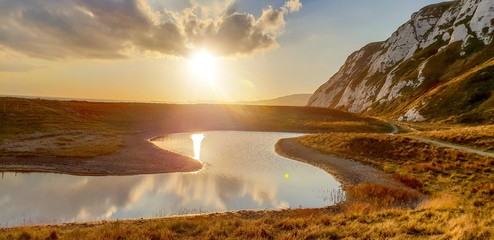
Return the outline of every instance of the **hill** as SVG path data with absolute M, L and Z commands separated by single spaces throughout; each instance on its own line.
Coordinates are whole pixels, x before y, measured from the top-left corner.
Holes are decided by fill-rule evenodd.
M 391 118 L 402 121 L 418 122 L 423 121 L 465 123 L 479 123 L 494 122 L 494 50 L 493 42 L 494 28 L 494 1 L 462 0 L 441 3 L 428 6 L 413 14 L 410 20 L 404 24 L 385 41 L 371 43 L 350 55 L 340 70 L 318 89 L 309 100 L 309 106 L 320 107 L 330 107 L 370 115 Z
M 306 106 L 312 94 L 292 94 L 294 95 L 289 95 L 276 98 L 258 101 L 247 102 L 243 102 L 243 104 L 252 105 L 258 105 L 279 106 Z

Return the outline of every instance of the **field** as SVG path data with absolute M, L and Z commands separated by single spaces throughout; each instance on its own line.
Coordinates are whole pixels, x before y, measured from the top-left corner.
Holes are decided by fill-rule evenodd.
M 353 132 L 388 132 L 390 128 L 388 124 L 377 120 L 339 111 L 313 108 L 228 105 L 185 105 L 126 103 L 98 103 L 78 101 L 53 101 L 37 99 L 0 98 L 0 170 L 21 171 L 35 170 L 86 175 L 130 174 L 192 171 L 201 168 L 196 162 L 178 155 L 154 148 L 145 141 L 150 138 L 171 133 L 213 130 L 282 131 L 295 132 L 330 132 L 334 131 Z M 128 166 L 133 166 L 134 171 L 129 171 L 115 161 L 123 161 Z M 166 156 L 168 160 L 165 165 L 157 161 L 162 156 Z M 136 165 L 135 162 L 146 162 L 146 165 Z M 154 156 L 147 159 L 143 156 Z
M 274 211 L 246 211 L 179 217 L 40 226 L 21 227 L 0 229 L 0 239 L 144 239 L 425 239 L 494 239 L 494 159 L 462 151 L 440 147 L 408 138 L 408 136 L 418 135 L 487 150 L 492 137 L 492 126 L 461 127 L 441 126 L 444 130 L 416 132 L 394 135 L 378 133 L 391 132 L 391 127 L 387 123 L 333 110 L 304 108 L 249 106 L 205 105 L 118 104 L 113 103 L 61 102 L 38 100 L 2 99 L 2 101 L 24 102 L 17 112 L 2 113 L 2 121 L 10 121 L 11 126 L 2 125 L 1 132 L 3 141 L 11 141 L 20 134 L 35 134 L 62 131 L 74 131 L 82 135 L 99 133 L 104 140 L 108 136 L 127 136 L 140 132 L 157 133 L 227 129 L 267 131 L 291 131 L 316 133 L 291 140 L 321 152 L 355 160 L 380 170 L 397 181 L 427 197 L 417 200 L 417 196 L 404 189 L 369 183 L 345 185 L 349 200 L 336 206 L 318 209 L 293 209 Z M 50 124 L 41 123 L 35 128 L 21 117 L 26 112 L 51 115 L 55 111 L 63 121 L 54 116 Z M 108 148 L 118 152 L 122 146 L 108 144 Z M 73 117 L 74 125 L 64 119 L 68 116 Z M 401 205 L 411 199 L 417 204 Z M 15 156 L 20 152 L 7 152 Z M 33 111 L 28 109 L 30 101 Z M 87 145 L 83 145 L 79 148 L 84 150 Z
M 319 134 L 301 137 L 297 140 L 302 144 L 314 148 L 323 152 L 357 160 L 363 163 L 374 166 L 408 186 L 428 195 L 430 199 L 420 204 L 434 210 L 431 216 L 435 221 L 445 223 L 455 223 L 466 221 L 464 225 L 452 226 L 433 224 L 426 225 L 420 231 L 430 238 L 436 234 L 445 234 L 449 231 L 457 231 L 450 237 L 457 237 L 461 239 L 486 239 L 494 237 L 494 205 L 491 200 L 494 195 L 494 159 L 457 150 L 444 148 L 407 138 L 407 135 L 359 134 Z M 412 221 L 423 221 L 413 214 L 416 210 L 402 210 L 397 219 L 404 217 Z M 437 136 L 438 132 L 433 134 L 423 133 L 427 136 Z M 410 235 L 402 231 L 402 237 Z M 449 135 L 452 130 L 448 130 L 444 135 Z M 482 138 L 482 133 L 476 137 Z M 469 136 L 474 137 L 471 131 Z
M 494 152 L 494 125 L 481 125 L 483 126 L 478 126 L 458 128 L 452 128 L 447 130 L 437 131 L 432 131 L 422 132 L 411 134 L 414 135 L 440 140 L 446 142 L 473 147 L 474 148 L 486 151 Z

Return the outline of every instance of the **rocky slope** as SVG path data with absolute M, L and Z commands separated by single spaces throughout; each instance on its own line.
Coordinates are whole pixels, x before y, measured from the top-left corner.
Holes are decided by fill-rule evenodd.
M 425 7 L 416 13 L 384 42 L 371 43 L 350 55 L 339 71 L 317 90 L 309 100 L 308 105 L 316 107 L 331 107 L 365 114 L 390 117 L 403 121 L 423 121 L 482 122 L 494 122 L 494 0 L 459 0 L 436 4 Z

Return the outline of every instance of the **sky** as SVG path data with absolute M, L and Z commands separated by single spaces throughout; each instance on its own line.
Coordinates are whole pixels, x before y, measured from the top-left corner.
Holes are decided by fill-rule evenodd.
M 193 0 L 0 0 L 0 95 L 10 95 L 132 101 L 187 102 L 232 101 L 250 101 L 273 98 L 297 93 L 312 93 L 340 68 L 349 54 L 372 42 L 385 40 L 415 12 L 427 5 L 442 1 L 434 0 Z

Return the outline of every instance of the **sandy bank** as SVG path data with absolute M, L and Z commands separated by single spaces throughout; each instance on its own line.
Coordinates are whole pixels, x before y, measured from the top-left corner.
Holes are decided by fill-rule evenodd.
M 179 172 L 193 172 L 202 168 L 202 164 L 192 158 L 164 150 L 149 142 L 150 138 L 163 134 L 151 131 L 150 133 L 142 133 L 128 134 L 124 136 L 124 147 L 112 154 L 88 158 L 41 157 L 26 157 L 24 158 L 0 156 L 0 164 L 2 171 L 37 172 L 45 172 L 93 176 L 116 175 L 126 175 L 149 174 Z
M 320 168 L 331 174 L 341 182 L 345 191 L 354 186 L 367 183 L 388 186 L 413 192 L 416 192 L 416 191 L 408 187 L 381 171 L 353 160 L 343 158 L 323 153 L 318 151 L 304 146 L 296 141 L 296 139 L 280 139 L 275 146 L 275 151 L 280 155 L 292 159 L 311 164 Z M 417 194 L 417 195 L 424 196 L 423 195 L 417 192 Z

